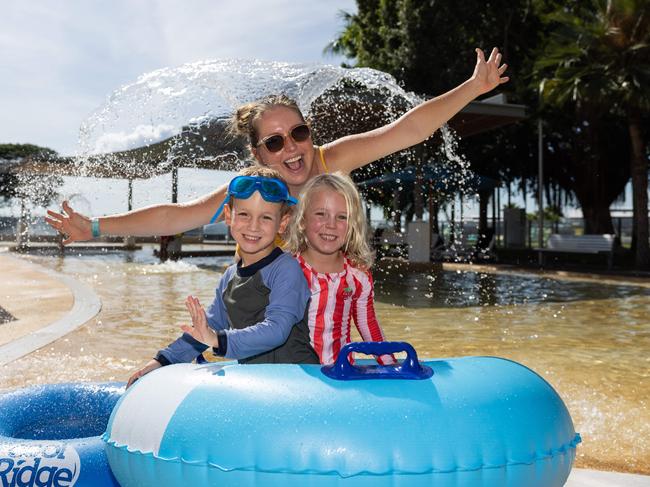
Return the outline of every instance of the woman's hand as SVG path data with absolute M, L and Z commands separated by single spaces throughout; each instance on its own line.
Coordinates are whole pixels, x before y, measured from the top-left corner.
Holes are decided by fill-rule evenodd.
M 486 61 L 484 53 L 480 48 L 476 48 L 477 60 L 473 75 L 470 79 L 474 82 L 477 91 L 479 95 L 489 92 L 498 86 L 509 81 L 509 77 L 502 76 L 507 68 L 507 64 L 500 65 L 502 56 L 496 47 L 495 47 Z
M 130 387 L 140 378 L 150 372 L 162 366 L 157 360 L 152 359 L 152 360 L 148 362 L 145 366 L 133 373 L 128 380 L 126 388 L 128 389 Z
M 63 213 L 59 213 L 49 210 L 47 212 L 49 216 L 44 219 L 49 225 L 59 232 L 67 236 L 63 243 L 65 245 L 77 241 L 83 241 L 92 240 L 91 222 L 89 218 L 74 211 L 69 205 L 67 201 L 63 201 Z
M 182 325 L 181 328 L 184 332 L 189 334 L 196 340 L 209 346 L 214 347 L 218 347 L 218 339 L 217 334 L 213 329 L 208 326 L 207 319 L 204 309 L 197 298 L 189 295 L 186 300 L 186 306 L 190 314 L 192 321 L 192 326 Z

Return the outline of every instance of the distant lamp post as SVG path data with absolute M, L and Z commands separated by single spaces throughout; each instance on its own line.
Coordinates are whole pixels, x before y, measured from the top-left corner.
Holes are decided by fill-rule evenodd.
M 541 249 L 544 247 L 543 231 L 544 225 L 543 185 L 543 120 L 541 115 L 542 99 L 545 83 L 544 79 L 539 86 L 539 96 L 538 141 L 538 221 L 538 248 Z M 538 254 L 538 263 L 541 267 L 543 264 L 543 252 L 540 250 Z

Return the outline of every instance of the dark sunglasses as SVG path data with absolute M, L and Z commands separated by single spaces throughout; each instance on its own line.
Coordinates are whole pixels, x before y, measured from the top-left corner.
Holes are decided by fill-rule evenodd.
M 296 205 L 297 199 L 291 196 L 285 183 L 277 179 L 258 176 L 237 176 L 229 183 L 228 190 L 223 202 L 218 209 L 210 221 L 211 224 L 214 223 L 221 213 L 225 204 L 228 200 L 230 196 L 241 199 L 248 199 L 255 191 L 259 191 L 262 197 L 265 201 L 274 203 L 285 202 L 289 205 Z
M 281 151 L 285 144 L 285 136 L 279 134 L 275 134 L 265 138 L 255 145 L 258 147 L 263 144 L 264 144 L 268 151 L 273 153 Z M 294 127 L 290 130 L 288 135 L 296 142 L 304 142 L 310 137 L 311 133 L 309 126 L 303 123 Z

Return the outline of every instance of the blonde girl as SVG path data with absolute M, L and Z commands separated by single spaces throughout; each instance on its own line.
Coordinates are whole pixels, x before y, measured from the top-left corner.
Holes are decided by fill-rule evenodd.
M 331 364 L 336 360 L 342 347 L 351 341 L 351 320 L 353 319 L 363 341 L 384 341 L 384 335 L 375 315 L 373 281 L 369 270 L 373 262 L 373 255 L 367 242 L 367 224 L 358 191 L 350 178 L 340 173 L 318 175 L 307 182 L 302 191 L 289 232 L 287 247 L 300 264 L 311 291 L 311 299 L 308 312 L 308 321 L 311 343 L 323 364 Z M 379 362 L 385 364 L 394 362 L 393 356 L 381 356 Z

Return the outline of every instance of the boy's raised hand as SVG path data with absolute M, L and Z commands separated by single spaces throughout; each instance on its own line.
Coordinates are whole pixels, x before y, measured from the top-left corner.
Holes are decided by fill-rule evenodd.
M 162 367 L 161 363 L 156 360 L 151 360 L 143 367 L 132 374 L 128 380 L 126 388 L 128 389 L 130 387 L 139 379 L 143 376 L 156 369 Z
M 207 319 L 204 309 L 197 298 L 193 296 L 188 296 L 186 300 L 186 306 L 190 314 L 192 321 L 192 326 L 186 325 L 181 325 L 182 330 L 190 335 L 196 340 L 209 346 L 216 347 L 218 346 L 218 338 L 216 332 L 208 326 Z
M 486 93 L 492 90 L 501 84 L 506 83 L 510 78 L 503 75 L 507 68 L 507 64 L 501 64 L 502 56 L 496 47 L 491 51 L 489 58 L 486 61 L 484 52 L 478 48 L 476 49 L 477 59 L 475 68 L 471 79 L 474 81 L 480 94 Z
M 67 245 L 72 242 L 79 241 L 85 241 L 92 240 L 91 222 L 89 218 L 74 211 L 70 206 L 68 202 L 64 200 L 62 214 L 51 210 L 47 211 L 48 215 L 44 220 L 54 229 L 67 236 L 63 243 Z

